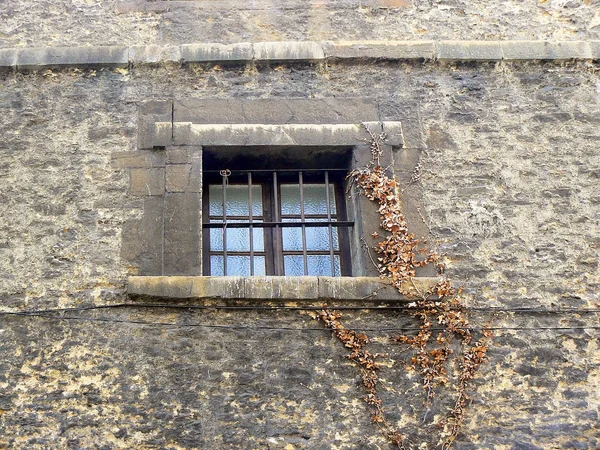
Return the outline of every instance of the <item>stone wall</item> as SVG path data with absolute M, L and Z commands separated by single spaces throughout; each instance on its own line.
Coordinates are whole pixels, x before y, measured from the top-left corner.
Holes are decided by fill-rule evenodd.
M 524 39 L 553 40 L 596 39 L 600 38 L 600 17 L 598 0 L 513 0 L 497 2 L 487 0 L 474 2 L 466 0 L 423 1 L 409 0 L 187 0 L 172 1 L 150 0 L 31 0 L 6 2 L 0 13 L 0 47 L 30 47 L 79 45 L 172 44 L 191 42 L 222 42 L 306 40 L 345 40 L 368 39 L 374 40 L 447 39 Z
M 600 371 L 597 322 L 598 309 L 600 226 L 598 131 L 600 113 L 598 69 L 593 63 L 472 63 L 369 62 L 247 66 L 175 65 L 106 69 L 82 68 L 1 74 L 0 87 L 0 304 L 6 314 L 0 315 L 0 445 L 9 448 L 242 448 L 373 449 L 387 446 L 363 405 L 358 371 L 344 358 L 345 348 L 307 314 L 294 310 L 260 311 L 189 308 L 212 304 L 188 301 L 183 309 L 159 305 L 112 307 L 137 301 L 126 296 L 126 277 L 136 271 L 121 260 L 123 223 L 141 216 L 144 200 L 127 195 L 129 175 L 114 162 L 114 153 L 137 150 L 139 108 L 145 101 L 202 98 L 367 98 L 379 102 L 381 120 L 402 120 L 421 148 L 422 180 L 404 193 L 424 197 L 422 217 L 431 231 L 432 245 L 445 255 L 448 275 L 462 286 L 479 322 L 498 328 L 488 363 L 474 384 L 473 401 L 456 449 L 520 449 L 597 448 Z M 393 419 L 411 434 L 415 448 L 435 448 L 435 422 L 453 400 L 442 394 L 427 413 L 418 377 L 406 369 L 411 355 L 385 341 L 392 330 L 417 326 L 403 311 L 345 311 L 346 322 L 377 338 L 371 348 L 390 353 L 381 372 L 384 401 Z M 590 4 L 568 9 L 569 2 L 550 2 L 538 9 L 591 15 Z M 81 308 L 23 317 L 17 313 L 58 308 Z M 407 14 L 416 7 L 394 12 L 368 6 L 369 14 Z M 583 19 L 573 25 L 584 34 Z M 153 11 L 135 17 L 156 17 Z

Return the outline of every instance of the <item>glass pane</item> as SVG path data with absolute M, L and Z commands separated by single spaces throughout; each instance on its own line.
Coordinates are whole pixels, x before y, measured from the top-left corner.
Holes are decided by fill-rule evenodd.
M 340 276 L 340 269 L 339 256 L 334 255 L 334 274 L 331 273 L 331 259 L 330 255 L 308 255 L 307 259 L 308 261 L 308 275 L 315 276 Z
M 303 256 L 301 255 L 285 255 L 284 258 L 284 274 L 287 276 L 304 276 L 304 271 Z
M 223 216 L 222 199 L 223 201 L 222 194 L 222 185 L 209 185 L 209 215 L 214 216 Z
M 265 276 L 266 274 L 266 266 L 265 257 L 263 256 L 255 256 L 254 259 L 254 275 L 257 276 Z
M 306 227 L 306 240 L 307 250 L 330 250 L 330 238 L 329 231 L 328 227 Z M 338 249 L 338 238 L 337 229 L 333 227 L 332 231 L 333 243 L 333 249 L 336 250 Z
M 300 192 L 299 185 L 287 184 L 283 184 L 280 186 L 281 198 L 281 215 L 301 215 L 300 204 Z
M 231 251 L 250 252 L 250 241 L 249 243 L 250 230 L 246 228 L 226 228 L 225 231 L 227 234 L 227 251 Z M 210 230 L 210 251 L 223 251 L 223 228 L 215 228 Z M 264 251 L 264 228 L 253 228 L 253 250 L 259 252 Z
M 249 216 L 249 192 L 248 185 L 237 185 L 228 185 L 226 188 L 226 212 L 227 216 Z M 210 201 L 209 208 L 209 214 L 213 216 L 223 216 L 223 211 L 222 205 L 223 197 L 223 190 L 222 185 L 209 185 L 209 197 Z M 253 216 L 262 216 L 262 187 L 259 185 L 252 185 L 252 201 L 253 205 L 252 212 Z
M 210 260 L 210 275 L 215 276 L 224 276 L 223 256 L 213 255 L 211 255 Z
M 302 251 L 302 234 L 301 227 L 295 227 L 291 228 L 282 228 L 282 235 L 283 251 Z
M 303 184 L 304 206 L 304 212 L 306 215 L 317 214 L 327 217 L 327 208 L 325 184 Z M 300 200 L 300 186 L 295 184 L 283 184 L 280 186 L 281 194 L 281 215 L 301 215 Z M 329 184 L 330 196 L 330 211 L 332 216 L 335 216 L 336 211 L 334 185 Z
M 306 184 L 303 186 L 304 190 L 304 204 L 305 214 L 318 214 L 327 215 L 327 201 L 325 184 Z M 330 200 L 331 214 L 335 216 L 335 200 L 333 187 L 330 183 Z
M 227 276 L 250 276 L 250 256 L 227 256 Z M 224 274 L 223 256 L 215 255 L 211 255 L 211 276 L 223 276 Z M 264 276 L 266 272 L 265 265 L 265 256 L 254 256 L 254 276 Z
M 307 250 L 317 251 L 330 250 L 330 239 L 328 227 L 306 227 L 306 244 Z M 302 227 L 291 227 L 289 228 L 282 228 L 283 251 L 302 251 Z M 339 247 L 338 240 L 338 232 L 337 228 L 332 228 L 333 245 L 333 249 L 337 251 Z

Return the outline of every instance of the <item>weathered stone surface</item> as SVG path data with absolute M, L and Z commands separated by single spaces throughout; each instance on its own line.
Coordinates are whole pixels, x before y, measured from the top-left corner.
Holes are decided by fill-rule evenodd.
M 137 135 L 137 143 L 138 149 L 150 149 L 156 146 L 167 146 L 171 144 L 172 133 L 173 105 L 171 101 L 146 101 L 139 107 Z
M 17 58 L 18 53 L 17 49 L 0 49 L 0 68 L 16 68 Z
M 245 295 L 247 299 L 255 299 L 266 300 L 271 299 L 275 300 L 282 299 L 311 299 L 318 298 L 318 277 L 306 276 L 308 277 L 288 277 L 268 276 L 266 277 L 253 277 L 249 282 L 245 284 Z
M 292 445 L 300 449 L 333 446 L 344 449 L 387 447 L 361 400 L 364 395 L 358 370 L 344 357 L 348 351 L 320 323 L 294 309 L 226 309 L 253 302 L 216 298 L 169 302 L 174 308 L 164 308 L 166 301 L 125 296 L 126 277 L 135 273 L 161 274 L 163 198 L 127 198 L 129 171 L 111 165 L 111 154 L 136 150 L 136 111 L 148 99 L 338 97 L 373 98 L 382 115 L 374 121 L 401 121 L 405 135 L 417 128 L 428 147 L 420 146 L 421 180 L 402 194 L 408 198 L 417 187 L 423 194 L 423 217 L 448 276 L 464 289 L 474 327 L 491 320 L 496 329 L 489 356 L 468 391 L 473 400 L 455 447 L 474 449 L 519 448 L 597 448 L 599 366 L 597 315 L 588 313 L 555 312 L 555 308 L 598 309 L 598 81 L 588 63 L 559 64 L 505 61 L 502 64 L 330 63 L 319 67 L 297 65 L 255 68 L 140 66 L 126 76 L 110 70 L 15 74 L 4 70 L 0 93 L 0 303 L 3 311 L 102 306 L 101 309 L 61 311 L 62 317 L 1 315 L 3 357 L 0 362 L 0 446 L 11 448 L 216 448 L 250 449 Z M 431 413 L 422 409 L 426 397 L 419 378 L 404 369 L 413 355 L 404 345 L 389 345 L 389 335 L 417 333 L 419 324 L 405 310 L 376 308 L 372 301 L 369 310 L 341 310 L 343 324 L 373 339 L 367 348 L 390 356 L 381 358 L 381 395 L 393 421 L 427 448 L 436 448 L 437 436 L 430 418 L 443 416 L 455 401 L 454 391 L 440 392 L 431 402 Z M 551 24 L 570 17 L 556 36 L 576 30 L 590 6 L 552 7 L 551 3 L 496 3 L 493 10 L 463 2 L 463 21 L 477 17 L 475 7 L 498 19 L 495 10 L 532 13 L 531 28 L 516 27 L 509 32 L 504 21 L 487 22 L 469 31 L 440 23 L 451 14 L 438 5 L 422 7 L 432 14 L 423 35 L 553 35 Z M 376 10 L 348 11 L 330 17 L 331 6 L 315 12 L 304 32 L 318 29 L 318 11 L 340 25 L 355 18 L 353 33 L 399 35 L 401 22 Z M 61 40 L 39 27 L 39 38 L 13 19 L 23 12 L 2 17 L 3 41 L 35 43 L 45 35 L 52 44 Z M 131 41 L 153 42 L 157 15 L 121 15 L 124 28 L 136 16 Z M 237 28 L 225 36 L 222 25 L 188 28 L 188 36 L 220 36 L 237 40 Z M 52 9 L 34 20 L 64 28 L 64 16 L 54 22 Z M 189 16 L 180 16 L 180 25 L 166 25 L 160 30 L 166 40 L 177 26 L 184 31 Z M 244 20 L 238 27 L 250 36 L 268 33 Z M 73 26 L 73 36 L 92 41 L 100 37 L 89 27 L 85 35 Z M 594 33 L 593 10 L 581 37 Z M 395 169 L 409 175 L 396 148 Z M 79 5 L 98 18 L 109 10 Z M 364 252 L 360 239 L 352 240 L 352 252 Z M 71 24 L 89 20 L 85 15 L 73 14 Z M 329 302 L 332 307 L 354 305 L 341 299 Z M 364 230 L 364 236 L 378 230 L 376 220 Z M 362 28 L 367 20 L 381 20 L 378 27 Z M 408 37 L 417 24 L 412 21 L 404 29 Z M 301 32 L 295 21 L 286 35 Z M 38 13 L 44 3 L 27 2 Z M 546 23 L 535 12 L 550 11 Z M 124 36 L 102 31 L 107 40 Z M 274 28 L 288 18 L 273 17 Z M 59 0 L 52 8 L 71 8 Z M 13 12 L 22 2 L 9 2 Z
M 359 124 L 314 125 L 310 124 L 277 125 L 263 124 L 235 125 L 214 125 L 182 124 L 176 123 L 174 129 L 174 142 L 178 145 L 231 146 L 345 146 L 359 145 L 370 137 L 364 127 Z M 393 132 L 389 139 L 390 145 L 402 145 L 402 133 Z M 371 128 L 375 129 L 379 128 L 379 134 L 382 130 L 382 123 L 377 122 Z M 401 130 L 398 125 L 391 125 L 390 130 Z
M 117 67 L 127 67 L 128 63 L 128 48 L 117 46 L 97 46 L 93 47 L 58 47 L 30 48 L 20 49 L 18 53 L 17 62 L 17 66 L 21 69 L 36 70 L 50 67 L 71 66 Z
M 141 151 L 119 152 L 111 154 L 111 159 L 114 166 L 120 168 L 140 168 L 165 167 L 165 155 L 163 151 L 147 150 Z
M 152 64 L 170 62 L 179 63 L 182 59 L 180 46 L 164 45 L 141 45 L 139 46 L 133 46 L 129 47 L 128 54 L 129 61 L 134 65 L 143 64 Z
M 261 61 L 291 61 L 295 60 L 316 61 L 324 59 L 325 55 L 322 47 L 320 43 L 308 41 L 298 42 L 285 42 L 280 41 L 276 42 L 257 42 L 252 44 L 253 52 L 253 59 Z
M 148 169 L 144 168 L 133 168 L 129 171 L 130 177 L 130 186 L 128 192 L 130 195 L 145 196 L 160 196 L 164 194 L 165 190 L 165 168 L 152 168 Z
M 437 58 L 442 61 L 463 61 L 496 60 L 502 59 L 503 55 L 500 42 L 496 41 L 487 42 L 485 41 L 464 42 L 458 41 L 442 41 L 435 44 L 436 48 Z
M 166 164 L 187 164 L 192 163 L 192 160 L 196 158 L 201 158 L 202 152 L 202 148 L 197 146 L 191 147 L 181 146 L 176 147 L 168 147 L 166 150 Z
M 201 275 L 201 256 L 202 252 L 201 237 L 201 201 L 199 193 L 168 193 L 164 197 L 164 250 L 163 275 Z
M 164 219 L 163 214 L 164 209 L 162 197 L 148 197 L 144 199 L 143 214 L 141 218 L 127 222 L 123 227 L 122 233 L 123 237 L 120 255 L 124 263 L 128 264 L 132 273 L 140 273 L 146 275 L 162 275 L 163 271 L 163 231 L 164 227 L 163 223 Z
M 275 301 L 288 301 L 292 300 L 319 301 L 344 300 L 382 301 L 411 300 L 410 296 L 403 296 L 386 281 L 376 277 L 230 277 L 158 276 L 136 276 L 128 278 L 128 293 L 132 295 L 170 299 L 202 298 L 245 299 Z M 416 296 L 420 292 L 425 293 L 437 282 L 438 278 L 416 278 L 411 282 L 402 288 Z
M 502 58 L 508 60 L 554 60 L 573 59 L 577 58 L 582 59 L 592 59 L 592 51 L 589 43 L 581 41 L 564 41 L 555 43 L 551 42 L 537 41 L 514 41 L 510 42 L 501 42 L 500 47 L 502 51 Z
M 379 121 L 379 112 L 377 102 L 372 100 L 360 98 L 291 99 L 190 99 L 174 102 L 173 122 L 188 122 L 196 124 L 354 124 L 362 122 Z
M 326 57 L 337 59 L 373 59 L 392 60 L 415 59 L 434 59 L 436 55 L 436 49 L 434 41 L 402 41 L 392 42 L 385 40 L 380 41 L 336 42 L 327 42 L 323 43 L 324 52 Z
M 183 62 L 244 62 L 252 60 L 253 56 L 253 47 L 251 43 L 242 43 L 226 45 L 215 43 L 207 44 L 186 44 L 181 46 L 181 58 Z

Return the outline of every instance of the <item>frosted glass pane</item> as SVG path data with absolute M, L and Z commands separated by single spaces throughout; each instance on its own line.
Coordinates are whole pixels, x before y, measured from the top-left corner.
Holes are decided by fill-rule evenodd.
M 283 251 L 302 251 L 302 234 L 301 227 L 294 227 L 292 228 L 282 228 L 282 235 Z
M 325 184 L 303 184 L 304 206 L 304 212 L 306 215 L 317 214 L 327 216 L 327 202 Z M 300 186 L 293 184 L 283 184 L 280 186 L 281 192 L 281 215 L 301 215 L 300 200 Z M 336 214 L 334 186 L 330 184 L 329 188 L 330 192 L 330 211 L 332 215 Z
M 214 216 L 223 216 L 222 199 L 223 201 L 222 194 L 222 185 L 209 185 L 209 215 Z
M 210 250 L 215 251 L 222 251 L 223 249 L 223 229 L 219 228 L 214 228 L 216 229 L 210 229 Z
M 327 202 L 325 184 L 306 184 L 303 186 L 304 190 L 304 199 L 305 205 L 304 204 L 305 214 L 318 214 L 327 215 Z M 335 201 L 333 185 L 330 185 L 330 202 L 331 214 L 335 216 Z
M 227 256 L 227 276 L 250 276 L 250 256 Z M 213 255 L 211 258 L 211 276 L 223 276 L 224 274 L 223 256 Z M 254 276 L 264 276 L 266 272 L 265 257 L 263 256 L 254 256 Z
M 304 271 L 303 256 L 290 255 L 288 256 L 284 256 L 284 274 L 287 276 L 304 276 Z
M 254 259 L 254 275 L 257 276 L 262 276 L 266 275 L 266 268 L 265 257 L 263 256 L 255 256 Z
M 213 276 L 223 276 L 224 274 L 223 257 L 221 256 L 211 255 L 210 260 L 210 269 L 211 267 L 210 274 Z
M 246 228 L 226 228 L 225 231 L 227 234 L 227 251 L 231 251 L 250 252 L 250 243 L 249 238 L 250 234 L 250 230 Z M 210 229 L 210 251 L 223 251 L 223 228 Z M 259 252 L 264 251 L 264 235 L 265 229 L 261 228 L 253 228 L 253 250 Z M 263 221 L 255 221 L 259 223 Z
M 328 227 L 306 227 L 306 244 L 307 250 L 320 251 L 326 251 L 330 249 L 330 239 Z M 302 231 L 301 227 L 293 227 L 289 228 L 282 228 L 283 251 L 302 251 Z M 337 228 L 332 228 L 333 247 L 334 251 L 339 249 L 338 238 L 338 232 Z
M 299 185 L 285 184 L 280 185 L 281 199 L 281 215 L 301 215 L 300 202 L 300 190 Z
M 329 231 L 328 227 L 315 227 L 311 228 L 307 227 L 306 230 L 306 240 L 307 250 L 330 250 L 330 240 Z M 333 249 L 336 250 L 338 249 L 337 229 L 332 229 L 333 241 Z
M 340 271 L 339 256 L 334 255 L 334 274 L 331 273 L 331 260 L 329 255 L 308 255 L 307 259 L 308 261 L 308 275 L 313 276 L 340 276 Z
M 249 216 L 249 190 L 247 185 L 228 185 L 226 188 L 226 212 L 227 216 Z M 213 216 L 223 216 L 223 211 L 222 205 L 223 197 L 223 190 L 222 185 L 209 185 L 209 195 L 210 201 L 209 210 L 209 214 Z M 252 201 L 253 205 L 252 212 L 253 216 L 262 216 L 262 187 L 259 185 L 252 185 Z

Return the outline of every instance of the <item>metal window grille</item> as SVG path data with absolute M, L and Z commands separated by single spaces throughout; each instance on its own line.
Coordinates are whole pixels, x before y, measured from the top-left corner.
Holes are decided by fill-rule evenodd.
M 266 275 L 283 275 L 300 276 L 304 275 L 337 276 L 350 275 L 348 227 L 353 226 L 353 222 L 347 220 L 343 187 L 346 170 L 338 169 L 314 170 L 226 170 L 205 171 L 203 213 L 204 275 L 239 275 L 243 276 Z

